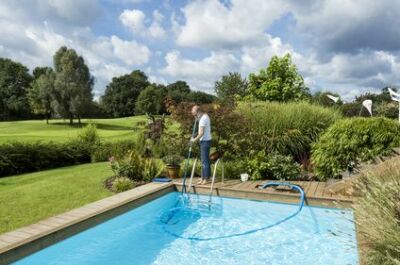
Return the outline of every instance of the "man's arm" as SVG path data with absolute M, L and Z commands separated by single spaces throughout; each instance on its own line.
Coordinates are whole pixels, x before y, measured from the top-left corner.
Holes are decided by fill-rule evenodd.
M 205 127 L 201 126 L 199 129 L 198 135 L 194 138 L 191 139 L 192 142 L 196 142 L 197 141 L 203 136 L 205 131 Z

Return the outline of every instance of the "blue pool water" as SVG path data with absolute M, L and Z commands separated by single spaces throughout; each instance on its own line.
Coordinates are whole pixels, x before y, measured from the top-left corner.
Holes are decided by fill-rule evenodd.
M 162 220 L 168 210 L 175 206 L 180 193 L 171 193 L 146 204 L 42 250 L 14 263 L 18 265 L 109 265 L 113 264 L 124 265 L 160 264 L 164 265 L 213 264 L 248 265 L 252 264 L 289 265 L 358 265 L 358 252 L 352 211 L 317 207 L 305 207 L 298 215 L 280 224 L 264 230 L 244 236 L 203 241 L 183 239 L 193 237 L 205 239 L 216 238 L 246 231 L 278 222 L 297 210 L 298 205 L 225 198 L 214 198 L 214 204 L 211 213 L 204 209 L 174 216 L 166 225 Z

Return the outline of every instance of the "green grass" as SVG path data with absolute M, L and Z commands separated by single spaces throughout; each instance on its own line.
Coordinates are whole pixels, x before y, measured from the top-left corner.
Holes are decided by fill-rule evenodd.
M 137 131 L 144 127 L 136 125 L 139 122 L 147 121 L 145 116 L 134 116 L 136 117 L 131 117 L 112 119 L 93 119 L 89 120 L 85 119 L 82 120 L 82 125 L 77 124 L 69 125 L 68 121 L 58 119 L 56 120 L 50 120 L 49 125 L 43 120 L 16 121 L 8 122 L 0 122 L 0 144 L 11 141 L 24 141 L 31 142 L 40 140 L 41 141 L 48 141 L 63 142 L 75 137 L 82 126 L 86 125 L 89 121 L 95 123 L 100 137 L 107 141 L 120 140 L 127 139 L 135 137 Z
M 26 225 L 32 224 L 41 220 L 106 197 L 113 194 L 103 187 L 103 181 L 113 174 L 106 162 L 67 167 L 39 172 L 4 178 L 0 178 L 0 233 L 10 231 Z

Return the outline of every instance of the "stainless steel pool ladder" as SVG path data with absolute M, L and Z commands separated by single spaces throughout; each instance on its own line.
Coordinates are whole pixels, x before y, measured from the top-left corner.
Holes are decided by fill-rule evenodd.
M 224 166 L 221 160 L 222 159 L 218 159 L 214 165 L 214 168 L 211 183 L 210 188 L 209 199 L 209 203 L 211 203 L 212 199 L 213 190 L 215 182 L 216 175 L 217 173 L 217 169 L 218 165 L 221 165 L 222 169 L 222 174 L 221 182 L 224 183 Z M 195 159 L 193 165 L 189 182 L 189 186 L 190 187 L 186 188 L 186 193 L 188 194 L 188 198 L 190 195 L 190 191 L 193 185 L 192 184 L 193 179 L 195 172 L 197 161 L 197 159 Z

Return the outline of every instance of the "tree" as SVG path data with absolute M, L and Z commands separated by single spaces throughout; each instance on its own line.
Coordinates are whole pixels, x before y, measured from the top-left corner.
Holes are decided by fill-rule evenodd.
M 81 56 L 78 56 L 75 50 L 63 46 L 58 50 L 54 56 L 55 80 L 53 94 L 53 105 L 56 111 L 64 118 L 69 118 L 71 125 L 75 116 L 76 116 L 81 124 L 80 118 L 87 113 L 88 107 L 92 104 L 93 100 L 92 89 L 93 89 L 94 79 L 91 75 L 87 66 Z
M 51 67 L 35 67 L 35 69 L 33 71 L 33 77 L 35 80 L 39 78 L 41 75 L 46 74 L 49 70 L 53 70 L 52 69 Z
M 247 80 L 244 77 L 244 80 L 240 74 L 240 73 L 235 72 L 233 73 L 229 72 L 228 75 L 223 75 L 220 81 L 216 81 L 215 84 L 215 92 L 221 101 L 232 105 L 234 102 L 235 96 L 239 96 L 242 97 L 246 95 L 248 84 Z
M 106 111 L 113 117 L 123 117 L 130 116 L 134 115 L 135 111 L 135 107 L 136 101 L 141 91 L 145 89 L 150 84 L 147 77 L 141 70 L 136 70 L 131 73 L 123 76 L 115 77 L 112 80 L 107 86 L 105 93 L 101 99 L 101 103 Z
M 47 67 L 45 73 L 41 72 L 39 76 L 38 72 L 35 73 L 36 67 L 34 71 L 34 76 L 36 76 L 35 80 L 32 82 L 31 87 L 28 92 L 29 103 L 34 114 L 41 114 L 45 116 L 47 125 L 52 113 L 52 95 L 54 92 L 55 74 L 52 69 Z
M 296 101 L 306 99 L 310 97 L 309 90 L 305 85 L 302 76 L 297 72 L 297 68 L 292 62 L 290 54 L 286 54 L 284 57 L 273 56 L 271 59 L 268 68 L 260 70 L 259 74 L 249 74 L 249 92 L 252 97 L 259 100 L 270 101 L 279 101 L 283 102 L 290 101 Z
M 216 101 L 216 97 L 213 95 L 200 91 L 193 91 L 186 96 L 186 101 L 191 102 L 198 104 L 209 104 L 215 101 Z
M 0 58 L 0 120 L 7 120 L 17 118 L 26 118 L 30 116 L 30 111 L 28 102 L 27 97 L 27 91 L 32 80 L 33 79 L 29 72 L 28 68 L 21 64 L 13 61 L 9 59 Z
M 338 106 L 342 105 L 343 103 L 341 100 L 339 94 L 330 92 L 329 91 L 323 92 L 319 91 L 315 93 L 312 98 L 312 102 L 319 105 L 327 107 Z M 337 102 L 335 102 L 327 96 L 330 95 L 340 98 Z
M 162 88 L 157 88 L 153 85 L 151 85 L 147 87 L 139 94 L 135 106 L 135 113 L 138 114 L 160 114 L 161 111 L 163 107 L 163 101 L 164 97 L 163 93 Z
M 187 97 L 191 92 L 189 85 L 184 81 L 177 81 L 175 82 L 170 84 L 166 86 L 167 93 L 172 99 L 174 101 L 177 103 L 180 103 L 184 101 L 187 101 Z

